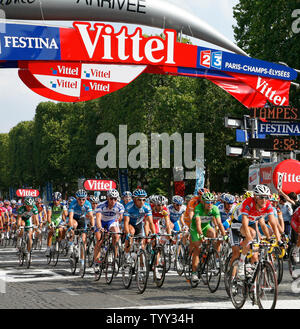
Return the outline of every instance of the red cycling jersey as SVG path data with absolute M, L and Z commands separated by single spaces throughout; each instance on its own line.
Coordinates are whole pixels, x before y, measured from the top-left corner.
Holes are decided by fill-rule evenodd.
M 254 223 L 266 215 L 274 214 L 273 210 L 273 206 L 269 200 L 267 200 L 265 207 L 259 210 L 257 210 L 255 205 L 255 201 L 253 197 L 250 197 L 243 201 L 240 212 L 241 215 L 247 215 L 249 219 L 249 224 L 253 224 Z
M 167 208 L 164 206 L 161 212 L 155 212 L 154 209 L 154 205 L 151 205 L 152 211 L 153 222 L 155 226 L 156 232 L 157 233 L 159 233 L 159 221 L 167 216 L 169 216 L 169 212 Z
M 299 233 L 300 221 L 300 208 L 299 206 L 293 215 L 291 221 L 291 225 L 295 232 L 298 233 Z

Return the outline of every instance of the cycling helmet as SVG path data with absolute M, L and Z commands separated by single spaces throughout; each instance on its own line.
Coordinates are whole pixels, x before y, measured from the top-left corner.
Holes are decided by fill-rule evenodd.
M 215 201 L 215 198 L 213 194 L 209 192 L 204 192 L 206 193 L 203 193 L 202 197 L 202 201 L 213 201 L 211 202 Z
M 250 197 L 253 197 L 253 192 L 251 191 L 246 191 L 244 195 L 243 196 L 243 200 L 244 200 Z
M 107 197 L 111 198 L 115 198 L 118 199 L 119 197 L 119 193 L 116 189 L 112 189 L 108 191 L 107 192 Z
M 182 197 L 178 195 L 174 195 L 176 196 L 173 196 L 172 201 L 172 203 L 176 204 L 181 205 L 185 202 L 184 201 Z
M 0 202 L 0 207 L 3 207 L 4 205 L 4 204 L 1 200 Z
M 10 201 L 8 200 L 4 200 L 4 205 L 8 205 L 9 206 L 10 205 Z
M 165 197 L 161 195 L 157 195 L 153 202 L 155 205 L 164 205 L 165 203 Z
M 152 203 L 154 203 L 154 201 L 156 197 L 156 195 L 151 195 L 149 198 L 149 202 Z
M 233 204 L 235 202 L 235 198 L 234 196 L 229 194 L 225 194 L 224 198 L 224 202 L 229 204 Z
M 75 200 L 76 200 L 76 198 L 72 196 L 68 198 L 68 202 L 69 204 Z
M 272 193 L 271 192 L 268 186 L 264 185 L 256 185 L 256 186 L 253 191 L 254 195 L 263 196 L 268 196 Z
M 91 195 L 90 197 L 90 201 L 93 203 L 97 203 L 98 205 L 99 201 L 99 198 L 97 196 Z
M 87 192 L 83 189 L 81 189 L 77 191 L 75 195 L 76 195 L 77 198 L 87 198 Z
M 14 205 L 18 202 L 16 200 L 12 199 L 11 202 L 12 205 Z
M 33 198 L 31 197 L 26 197 L 24 201 L 24 204 L 28 206 L 34 206 L 35 204 L 35 202 Z
M 62 199 L 62 194 L 59 192 L 54 192 L 52 196 L 53 201 L 58 201 Z
M 273 193 L 270 198 L 271 201 L 279 202 L 279 195 L 275 193 Z
M 147 197 L 147 194 L 145 190 L 141 189 L 137 189 L 133 192 L 133 196 L 134 198 L 143 197 Z
M 125 191 L 122 193 L 122 197 L 132 197 L 132 193 L 129 191 Z

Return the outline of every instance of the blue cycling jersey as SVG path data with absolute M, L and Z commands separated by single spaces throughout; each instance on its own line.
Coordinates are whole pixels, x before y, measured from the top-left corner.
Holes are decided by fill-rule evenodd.
M 167 206 L 170 215 L 170 219 L 173 224 L 177 222 L 181 218 L 182 214 L 184 214 L 186 210 L 186 206 L 184 205 L 182 205 L 178 211 L 174 208 L 173 204 L 168 206 Z
M 233 205 L 231 208 L 229 212 L 227 213 L 225 209 L 225 207 L 223 203 L 222 203 L 218 205 L 219 213 L 220 211 L 221 221 L 222 223 L 230 219 L 232 215 L 234 209 Z
M 79 217 L 84 217 L 88 212 L 92 212 L 92 208 L 91 204 L 87 199 L 85 202 L 82 207 L 78 204 L 77 200 L 73 200 L 69 206 L 69 213 L 72 212 L 74 213 L 74 218 Z
M 134 226 L 140 224 L 146 216 L 150 216 L 152 215 L 151 206 L 147 203 L 144 204 L 141 208 L 137 208 L 134 203 L 134 201 L 130 201 L 125 207 L 125 209 L 124 216 L 128 216 L 130 218 L 130 222 L 129 223 Z

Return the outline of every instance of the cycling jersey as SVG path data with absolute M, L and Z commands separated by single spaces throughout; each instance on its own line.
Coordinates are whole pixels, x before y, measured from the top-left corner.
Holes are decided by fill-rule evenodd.
M 74 219 L 78 219 L 80 217 L 85 217 L 87 213 L 92 212 L 92 208 L 91 204 L 87 199 L 85 202 L 82 207 L 78 204 L 77 200 L 73 200 L 69 206 L 69 213 L 73 212 L 74 214 Z
M 300 223 L 300 207 L 298 207 L 292 217 L 291 221 L 291 225 L 293 229 L 296 233 L 299 233 Z
M 102 203 L 96 208 L 96 213 L 101 213 L 101 220 L 102 222 L 106 222 L 114 220 L 114 221 L 118 221 L 119 217 L 123 214 L 125 210 L 123 205 L 121 203 L 117 202 L 115 204 L 112 208 L 109 208 L 108 205 L 108 201 L 106 201 Z
M 164 206 L 163 209 L 159 212 L 154 211 L 154 205 L 151 205 L 153 220 L 153 221 L 155 228 L 157 234 L 161 232 L 160 231 L 159 224 L 164 225 L 165 223 L 161 220 L 169 216 L 169 212 L 167 208 L 167 207 Z
M 174 226 L 173 230 L 177 232 L 180 231 L 181 228 L 180 223 L 179 221 L 182 215 L 183 214 L 184 214 L 186 210 L 186 206 L 184 205 L 182 205 L 178 212 L 175 208 L 174 205 L 168 205 L 167 208 L 169 212 L 171 222 L 175 225 Z
M 193 215 L 190 231 L 192 240 L 194 242 L 195 242 L 200 240 L 200 236 L 198 232 L 197 231 L 196 221 L 196 217 L 200 217 L 201 221 L 201 227 L 203 235 L 206 235 L 207 229 L 212 228 L 211 223 L 212 222 L 214 216 L 216 219 L 220 218 L 220 213 L 218 207 L 214 205 L 213 206 L 212 208 L 208 213 L 206 212 L 203 204 L 196 205 L 194 217 Z
M 215 205 L 218 207 L 220 213 L 221 219 L 221 221 L 223 225 L 225 230 L 227 230 L 230 226 L 230 220 L 234 210 L 234 206 L 233 205 L 229 211 L 230 212 L 226 212 L 225 206 L 224 203 L 220 203 L 219 205 Z
M 38 214 L 38 210 L 36 206 L 32 206 L 34 207 L 29 211 L 28 212 L 25 205 L 23 206 L 21 206 L 18 210 L 18 216 L 21 216 L 22 220 L 26 221 L 25 222 L 25 226 L 30 227 L 32 226 L 32 216 Z
M 195 210 L 195 208 L 199 203 L 200 205 L 200 201 L 198 196 L 194 196 L 189 202 L 186 208 L 185 214 L 184 217 L 184 221 L 187 226 L 190 227 L 191 223 L 191 221 L 189 217 L 189 211 L 191 210 Z
M 140 224 L 142 222 L 143 222 L 144 217 L 151 216 L 152 214 L 151 208 L 149 204 L 147 203 L 144 204 L 141 208 L 137 208 L 134 203 L 134 201 L 130 201 L 125 207 L 125 209 L 124 216 L 128 216 L 130 219 L 129 224 L 133 226 Z
M 268 215 L 274 214 L 273 207 L 270 201 L 268 199 L 266 202 L 266 206 L 259 210 L 256 209 L 256 206 L 255 201 L 253 197 L 249 197 L 243 201 L 240 211 L 239 221 L 242 221 L 242 215 L 247 215 L 249 219 L 249 225 L 253 224 L 260 219 Z
M 61 203 L 57 206 L 53 204 L 55 203 L 50 203 L 47 209 L 52 212 L 51 215 L 51 222 L 55 224 L 55 226 L 57 226 L 63 223 L 62 215 L 64 211 L 67 211 L 67 207 L 62 203 Z

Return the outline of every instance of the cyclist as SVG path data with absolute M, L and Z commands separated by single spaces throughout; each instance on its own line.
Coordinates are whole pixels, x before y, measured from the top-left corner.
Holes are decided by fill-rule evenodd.
M 202 241 L 203 237 L 214 238 L 216 237 L 216 232 L 211 224 L 214 223 L 214 226 L 219 228 L 220 231 L 225 241 L 227 237 L 226 233 L 221 221 L 220 213 L 218 207 L 214 205 L 215 199 L 214 195 L 209 192 L 203 193 L 201 198 L 203 203 L 198 204 L 195 208 L 195 212 L 194 216 L 192 220 L 190 231 L 191 235 L 191 248 L 194 249 L 192 260 L 192 273 L 191 280 L 198 283 L 199 279 L 196 271 L 199 263 L 200 246 Z
M 258 231 L 257 224 L 258 222 L 260 224 L 264 233 L 269 240 L 270 236 L 265 223 L 264 218 L 267 215 L 269 219 L 269 223 L 271 226 L 280 247 L 283 246 L 274 214 L 273 208 L 270 201 L 268 200 L 271 193 L 269 187 L 262 185 L 257 185 L 254 189 L 253 193 L 255 197 L 250 197 L 243 201 L 240 211 L 240 215 L 238 221 L 242 222 L 242 226 L 240 230 L 241 234 L 245 237 L 241 255 L 239 260 L 238 275 L 240 278 L 244 278 L 244 274 L 245 260 L 247 253 L 249 249 L 249 245 L 256 236 Z M 255 253 L 251 259 L 251 263 L 257 262 L 258 253 Z
M 93 215 L 91 203 L 87 199 L 87 193 L 84 189 L 79 189 L 75 195 L 77 199 L 73 200 L 69 206 L 69 226 L 73 229 L 83 229 L 82 235 L 82 239 L 86 247 L 86 232 L 88 221 L 89 221 L 92 228 L 95 226 L 95 223 Z M 70 251 L 70 255 L 72 255 L 73 249 L 73 242 L 72 244 L 73 237 L 71 237 Z M 84 259 L 81 259 L 81 263 L 84 263 Z
M 101 234 L 100 236 L 99 231 L 103 231 L 104 228 L 107 231 L 115 232 L 116 233 L 120 233 L 119 227 L 119 223 L 122 221 L 124 212 L 124 207 L 121 203 L 117 201 L 119 197 L 119 193 L 116 189 L 112 189 L 107 192 L 107 200 L 99 205 L 96 209 L 96 237 L 97 241 L 94 252 L 94 268 L 96 272 L 99 265 L 99 255 L 103 239 L 101 239 Z M 119 240 L 119 234 L 113 234 L 113 244 L 115 247 Z
M 126 205 L 124 215 L 124 233 L 126 234 L 125 249 L 124 248 L 125 254 L 125 259 L 128 260 L 129 256 L 129 252 L 132 241 L 131 242 L 130 236 L 145 236 L 144 227 L 144 217 L 145 219 L 145 223 L 149 222 L 149 226 L 152 233 L 155 234 L 155 227 L 153 221 L 152 213 L 150 205 L 147 203 L 145 203 L 147 194 L 143 189 L 136 189 L 133 193 L 133 200 Z M 144 241 L 142 246 L 145 246 Z
M 173 231 L 177 232 L 181 230 L 181 227 L 185 230 L 189 228 L 185 225 L 184 218 L 184 214 L 186 210 L 186 206 L 183 204 L 184 200 L 181 196 L 175 195 L 172 199 L 172 204 L 167 206 L 168 211 L 170 215 L 171 227 Z
M 300 240 L 300 207 L 298 207 L 292 217 L 291 222 L 291 226 L 292 228 L 298 236 L 296 244 L 296 246 L 292 255 L 296 263 L 299 263 L 299 258 Z
M 65 223 L 66 217 L 68 213 L 67 211 L 67 207 L 62 204 L 62 196 L 60 192 L 54 192 L 52 196 L 52 203 L 50 203 L 47 209 L 47 218 L 49 230 L 48 233 L 47 245 L 46 256 L 50 256 L 50 249 L 52 244 L 52 240 L 53 234 L 56 234 L 56 228 L 58 228 L 58 241 L 62 241 L 63 237 L 63 229 L 61 226 Z
M 12 209 L 10 205 L 10 201 L 8 200 L 4 200 L 4 208 L 6 209 L 6 213 L 5 217 L 6 215 L 7 232 L 7 238 L 9 238 L 9 234 L 12 223 Z
M 221 221 L 223 225 L 225 230 L 228 231 L 230 226 L 231 217 L 233 212 L 235 200 L 235 198 L 234 196 L 229 194 L 226 194 L 222 196 L 222 200 L 221 204 L 217 205 L 218 208 L 220 213 L 221 219 Z
M 120 203 L 125 207 L 125 205 L 131 201 L 132 201 L 132 193 L 129 191 L 124 191 L 122 194 L 122 199 Z
M 28 238 L 29 236 L 29 242 L 27 250 L 30 255 L 30 253 L 32 245 L 32 234 L 33 230 L 32 229 L 33 225 L 37 226 L 38 222 L 38 211 L 35 205 L 35 200 L 31 197 L 26 197 L 24 201 L 24 206 L 21 206 L 18 210 L 17 220 L 17 224 L 18 230 L 20 226 L 25 226 L 25 230 L 29 231 Z M 23 228 L 20 232 L 18 241 L 17 242 L 17 247 L 19 250 L 20 246 L 20 238 L 22 237 L 23 233 Z

